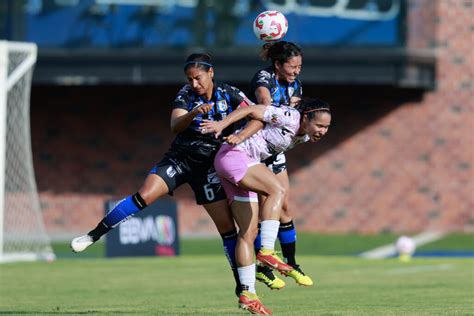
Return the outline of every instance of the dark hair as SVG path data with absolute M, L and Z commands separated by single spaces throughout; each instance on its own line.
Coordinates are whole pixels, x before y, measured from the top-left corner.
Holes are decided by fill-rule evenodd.
M 292 57 L 298 56 L 302 56 L 301 49 L 295 44 L 291 42 L 283 41 L 280 41 L 272 43 L 267 43 L 263 45 L 260 55 L 264 61 L 271 60 L 272 67 L 277 60 L 280 64 L 284 64 L 286 62 Z
M 186 72 L 189 67 L 196 67 L 201 68 L 206 71 L 210 71 L 208 70 L 212 67 L 212 59 L 210 55 L 209 54 L 197 53 L 193 53 L 186 58 L 184 65 L 184 71 Z
M 307 115 L 308 120 L 312 120 L 319 113 L 327 113 L 327 114 L 331 115 L 329 103 L 323 100 L 315 98 L 306 98 L 304 99 L 299 101 L 295 108 L 300 112 L 301 116 L 301 120 L 302 120 L 304 115 Z

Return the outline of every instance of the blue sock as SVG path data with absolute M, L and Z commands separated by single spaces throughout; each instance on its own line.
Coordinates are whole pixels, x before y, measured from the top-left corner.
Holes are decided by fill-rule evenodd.
M 236 229 L 235 229 L 231 231 L 223 234 L 221 234 L 223 241 L 224 252 L 232 269 L 236 268 L 235 250 L 237 242 L 237 237 L 238 235 Z
M 241 291 L 242 291 L 241 286 L 240 279 L 238 274 L 235 256 L 235 249 L 236 247 L 238 234 L 236 228 L 231 231 L 226 233 L 221 234 L 223 241 L 224 252 L 227 258 L 233 273 L 234 279 L 236 283 L 236 289 L 235 291 L 237 296 L 239 296 Z
M 254 242 L 255 255 L 256 254 L 260 251 L 261 247 L 261 229 L 260 231 L 261 226 L 259 222 L 258 227 L 258 232 Z
M 135 195 L 129 196 L 123 200 L 118 204 L 106 215 L 102 221 L 107 227 L 112 228 L 116 226 L 133 215 L 147 206 L 146 204 L 139 194 L 140 193 L 136 193 Z
M 283 256 L 286 260 L 285 261 L 292 266 L 296 266 L 295 254 L 296 250 L 296 230 L 292 221 L 286 223 L 281 223 L 279 229 L 278 238 L 279 238 Z

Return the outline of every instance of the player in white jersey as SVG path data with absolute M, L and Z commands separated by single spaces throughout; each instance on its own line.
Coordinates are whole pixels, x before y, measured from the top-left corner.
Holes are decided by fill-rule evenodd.
M 267 196 L 260 209 L 261 227 L 261 248 L 257 255 L 257 261 L 284 274 L 290 273 L 295 269 L 290 265 L 286 264 L 275 254 L 274 247 L 280 224 L 279 220 L 286 192 L 285 187 L 277 180 L 275 174 L 260 162 L 275 154 L 286 151 L 309 136 L 310 141 L 315 142 L 325 135 L 330 125 L 331 117 L 329 106 L 326 102 L 316 99 L 303 101 L 294 108 L 287 106 L 278 107 L 262 105 L 253 105 L 246 108 L 237 109 L 220 122 L 204 121 L 201 125 L 202 133 L 214 133 L 217 138 L 223 129 L 233 123 L 247 116 L 255 120 L 259 120 L 266 123 L 265 127 L 249 138 L 234 146 L 237 135 L 233 134 L 225 138 L 229 142 L 222 145 L 215 158 L 215 168 L 220 178 L 230 204 L 233 216 L 240 229 L 236 249 L 236 257 L 237 267 L 244 295 L 256 295 L 255 286 L 255 266 L 253 258 L 254 241 L 258 231 L 259 209 L 257 193 Z

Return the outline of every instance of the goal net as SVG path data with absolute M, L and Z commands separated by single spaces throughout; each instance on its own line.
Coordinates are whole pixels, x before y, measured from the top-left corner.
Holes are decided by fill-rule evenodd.
M 44 225 L 36 184 L 34 172 L 31 146 L 30 123 L 30 95 L 32 75 L 37 53 L 36 44 L 0 41 L 0 262 L 5 262 L 29 260 L 54 260 L 54 255 Z

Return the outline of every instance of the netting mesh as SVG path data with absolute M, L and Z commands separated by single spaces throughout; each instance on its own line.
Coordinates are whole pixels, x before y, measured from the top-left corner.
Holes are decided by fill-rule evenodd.
M 39 258 L 50 259 L 52 255 L 50 242 L 45 229 L 37 190 L 34 172 L 31 146 L 30 125 L 30 92 L 33 66 L 13 86 L 7 93 L 6 136 L 5 153 L 6 151 L 5 170 L 4 227 L 4 243 L 3 248 L 4 256 L 27 255 Z M 28 52 L 16 51 L 8 51 L 8 72 L 9 76 L 28 56 Z

